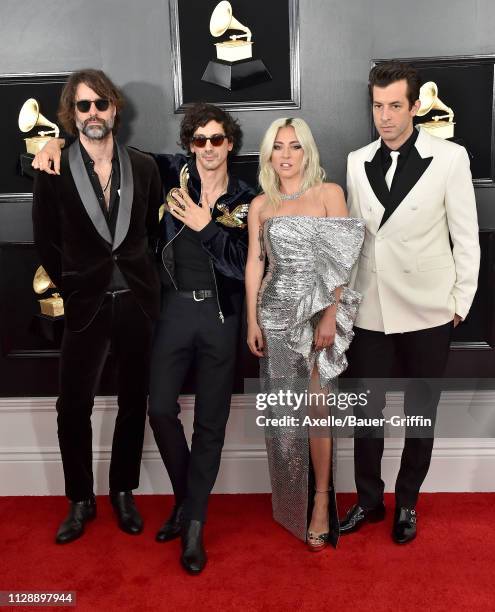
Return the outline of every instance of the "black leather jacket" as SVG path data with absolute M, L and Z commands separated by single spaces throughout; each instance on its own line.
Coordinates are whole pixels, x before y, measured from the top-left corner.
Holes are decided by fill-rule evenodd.
M 224 317 L 240 311 L 244 289 L 244 275 L 248 244 L 247 221 L 247 210 L 249 204 L 256 194 L 255 189 L 229 172 L 228 191 L 218 199 L 212 211 L 212 220 L 199 234 L 202 246 L 209 256 L 220 318 L 223 322 Z M 178 155 L 156 154 L 152 156 L 158 165 L 166 195 L 172 189 L 180 186 L 181 172 L 186 173 L 188 192 L 193 201 L 198 202 L 200 198 L 201 183 L 194 158 Z M 184 224 L 176 219 L 169 213 L 165 212 L 160 223 L 160 231 L 156 251 L 162 285 L 168 289 L 177 287 L 174 271 L 173 241 Z

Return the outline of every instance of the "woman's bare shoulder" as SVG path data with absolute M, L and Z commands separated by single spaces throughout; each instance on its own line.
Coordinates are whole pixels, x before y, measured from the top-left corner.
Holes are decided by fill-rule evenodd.
M 343 217 L 348 216 L 348 212 L 345 200 L 344 192 L 341 186 L 336 183 L 327 182 L 329 183 L 323 183 L 321 187 L 322 191 L 323 202 L 328 216 L 333 217 Z
M 259 211 L 266 203 L 267 199 L 266 194 L 262 193 L 258 195 L 251 201 L 249 209 L 254 209 Z
M 322 192 L 330 197 L 337 197 L 344 196 L 344 192 L 341 186 L 336 183 L 326 182 L 321 184 Z

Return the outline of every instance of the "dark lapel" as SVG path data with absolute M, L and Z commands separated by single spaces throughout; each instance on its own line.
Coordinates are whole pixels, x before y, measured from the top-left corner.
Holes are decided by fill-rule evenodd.
M 365 169 L 368 180 L 378 200 L 385 209 L 384 217 L 391 202 L 391 195 L 388 189 L 383 172 L 381 160 L 381 149 L 379 146 L 372 160 L 368 162 L 365 162 Z
M 119 209 L 112 251 L 115 251 L 121 244 L 127 235 L 129 228 L 134 194 L 133 175 L 130 158 L 126 147 L 116 142 L 119 157 L 120 171 L 120 196 Z
M 70 147 L 68 152 L 70 168 L 74 182 L 83 205 L 95 228 L 103 239 L 110 244 L 112 244 L 112 238 L 105 218 L 88 175 L 86 168 L 81 155 L 79 139 L 77 139 Z
M 386 208 L 380 224 L 380 228 L 388 220 L 414 186 L 423 175 L 426 169 L 430 164 L 433 157 L 422 157 L 414 145 L 410 151 L 405 164 L 393 185 L 390 200 L 390 205 Z

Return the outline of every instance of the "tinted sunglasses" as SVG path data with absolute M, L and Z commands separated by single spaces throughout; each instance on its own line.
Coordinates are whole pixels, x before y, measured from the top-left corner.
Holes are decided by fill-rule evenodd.
M 194 146 L 200 148 L 204 148 L 208 140 L 210 140 L 212 146 L 216 147 L 221 146 L 226 138 L 225 134 L 214 134 L 213 136 L 207 137 L 203 135 L 196 135 L 191 138 L 191 141 Z
M 98 111 L 106 111 L 109 107 L 110 101 L 107 99 L 99 99 L 93 100 L 82 100 L 76 101 L 75 105 L 80 112 L 85 113 L 89 112 L 90 108 L 93 103 Z

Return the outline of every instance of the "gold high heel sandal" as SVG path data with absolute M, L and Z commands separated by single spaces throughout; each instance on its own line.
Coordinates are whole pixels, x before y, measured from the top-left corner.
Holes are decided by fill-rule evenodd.
M 307 538 L 306 540 L 309 551 L 314 552 L 319 552 L 326 548 L 329 542 L 330 536 L 330 531 L 325 532 L 320 534 L 316 534 L 315 532 L 308 530 L 307 533 Z M 319 490 L 315 489 L 315 493 L 329 493 L 332 489 L 323 490 Z

